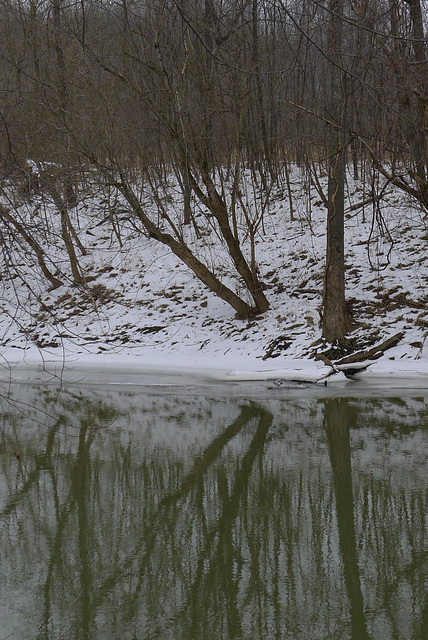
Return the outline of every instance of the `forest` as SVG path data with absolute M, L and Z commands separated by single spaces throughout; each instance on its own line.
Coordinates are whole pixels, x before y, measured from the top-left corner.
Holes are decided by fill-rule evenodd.
M 28 264 L 50 291 L 71 285 L 99 304 L 103 301 L 83 263 L 88 250 L 82 231 L 82 207 L 93 228 L 108 225 L 119 251 L 127 229 L 163 246 L 180 260 L 199 282 L 233 309 L 240 319 L 261 318 L 270 306 L 257 248 L 259 236 L 268 233 L 265 223 L 273 195 L 281 192 L 290 223 L 298 216 L 292 182 L 296 167 L 305 178 L 300 188 L 313 190 L 325 211 L 325 251 L 320 300 L 322 337 L 329 343 L 345 343 L 352 324 L 346 297 L 346 193 L 348 176 L 365 184 L 364 197 L 352 205 L 353 212 L 370 204 L 374 224 L 383 227 L 381 204 L 392 188 L 425 218 L 428 210 L 428 67 L 427 50 L 428 4 L 424 0 L 83 0 L 1 0 L 0 35 L 1 96 L 0 109 L 0 165 L 2 174 L 0 206 L 1 286 L 9 290 L 26 288 L 35 308 L 42 303 L 40 294 L 28 283 Z M 227 256 L 227 269 L 204 250 L 208 242 L 215 242 Z M 91 214 L 94 198 L 98 204 Z

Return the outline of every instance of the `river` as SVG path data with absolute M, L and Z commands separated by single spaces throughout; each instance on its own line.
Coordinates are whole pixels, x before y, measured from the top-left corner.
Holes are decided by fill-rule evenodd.
M 353 385 L 335 394 L 313 386 L 225 385 L 127 387 L 63 387 L 17 384 L 2 388 L 0 420 L 0 639 L 153 640 L 310 640 L 422 640 L 428 638 L 428 389 L 354 393 Z

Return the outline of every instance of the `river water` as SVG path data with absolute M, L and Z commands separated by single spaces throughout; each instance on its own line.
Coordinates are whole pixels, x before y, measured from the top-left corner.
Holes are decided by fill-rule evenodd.
M 258 385 L 235 388 L 218 387 L 61 388 L 26 385 L 5 386 L 0 393 L 0 639 L 243 640 L 352 640 L 426 639 L 428 635 L 428 390 L 353 394 L 353 387 L 336 395 L 312 387 L 280 388 Z

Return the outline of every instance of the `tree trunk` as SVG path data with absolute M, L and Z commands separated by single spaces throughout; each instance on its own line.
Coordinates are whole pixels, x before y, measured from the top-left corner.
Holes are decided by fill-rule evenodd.
M 150 236 L 170 248 L 175 255 L 189 267 L 201 282 L 228 304 L 236 311 L 241 318 L 250 318 L 261 312 L 257 307 L 252 307 L 231 290 L 208 269 L 206 265 L 199 261 L 186 244 L 177 240 L 157 227 L 144 212 L 138 199 L 130 188 L 124 182 L 114 184 L 125 198 L 140 221 Z
M 31 234 L 27 231 L 26 227 L 10 214 L 9 211 L 0 205 L 0 216 L 15 228 L 25 241 L 35 253 L 39 266 L 44 275 L 48 280 L 50 282 L 53 289 L 60 287 L 64 283 L 55 276 L 52 273 L 46 264 L 44 251 Z
M 327 120 L 333 124 L 328 125 L 329 155 L 326 262 L 324 280 L 322 328 L 322 335 L 329 342 L 344 342 L 346 333 L 350 330 L 350 323 L 346 308 L 345 293 L 344 222 L 344 191 L 346 166 L 344 125 L 346 116 L 346 94 L 344 84 L 345 79 L 341 59 L 343 0 L 330 0 L 329 10 L 330 14 L 328 50 L 330 58 L 328 107 Z
M 211 208 L 220 226 L 223 238 L 225 239 L 229 252 L 238 272 L 242 278 L 252 296 L 259 313 L 263 313 L 269 309 L 269 302 L 264 293 L 260 282 L 254 268 L 253 271 L 242 253 L 241 247 L 239 241 L 234 235 L 230 226 L 229 219 L 226 207 L 224 203 L 217 193 L 213 201 L 212 200 Z
M 61 228 L 61 236 L 63 240 L 69 260 L 73 282 L 78 285 L 84 284 L 85 279 L 80 267 L 73 240 L 73 236 L 77 241 L 77 235 L 72 225 L 69 215 L 68 206 L 64 196 L 64 199 L 56 188 L 56 186 L 49 175 L 43 176 L 44 185 L 55 204 L 60 214 Z M 83 254 L 86 255 L 86 251 L 78 240 L 78 244 Z
M 396 0 L 390 0 L 389 6 L 391 26 L 391 33 L 394 38 L 394 48 L 390 60 L 396 77 L 398 93 L 397 98 L 401 115 L 403 119 L 412 167 L 407 169 L 409 175 L 412 179 L 413 187 L 405 178 L 394 176 L 394 184 L 417 199 L 428 210 L 428 156 L 426 131 L 427 123 L 428 87 L 428 68 L 425 44 L 423 19 L 420 0 L 404 0 L 409 7 L 412 32 L 412 43 L 413 57 L 409 56 L 404 47 L 400 33 L 400 20 L 397 8 Z
M 329 168 L 328 189 L 327 232 L 326 264 L 324 278 L 323 321 L 322 325 L 323 337 L 329 342 L 344 342 L 346 333 L 350 330 L 350 323 L 346 309 L 345 290 L 344 241 L 344 193 L 345 171 L 345 151 L 339 148 L 341 144 L 341 136 L 337 135 L 337 149 Z
M 409 7 L 412 22 L 413 48 L 414 56 L 413 63 L 416 86 L 411 87 L 416 98 L 415 113 L 415 122 L 411 134 L 411 139 L 414 158 L 416 166 L 416 173 L 419 179 L 419 186 L 424 196 L 424 203 L 428 208 L 428 161 L 427 144 L 426 121 L 428 94 L 428 67 L 425 46 L 423 18 L 420 0 L 406 0 Z
M 223 238 L 228 248 L 229 254 L 232 259 L 237 271 L 241 277 L 252 296 L 256 306 L 257 313 L 263 313 L 269 309 L 269 303 L 263 291 L 262 286 L 257 276 L 251 269 L 242 252 L 239 240 L 234 234 L 231 227 L 227 207 L 225 201 L 218 192 L 209 175 L 205 174 L 203 177 L 207 191 L 207 195 L 205 195 L 197 183 L 195 179 L 191 177 L 191 183 L 194 193 L 199 199 L 210 211 L 217 221 Z

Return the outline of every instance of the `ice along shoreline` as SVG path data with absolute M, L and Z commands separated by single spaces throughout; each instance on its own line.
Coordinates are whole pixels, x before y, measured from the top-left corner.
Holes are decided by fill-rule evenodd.
M 1 354 L 0 377 L 1 382 L 28 382 L 42 384 L 100 384 L 147 385 L 165 382 L 176 385 L 245 382 L 265 382 L 270 381 L 297 382 L 310 384 L 347 385 L 357 382 L 365 382 L 372 386 L 392 386 L 396 389 L 412 386 L 418 389 L 428 389 L 428 361 L 422 358 L 418 360 L 405 359 L 399 360 L 386 357 L 361 363 L 362 370 L 354 375 L 352 380 L 347 379 L 343 371 L 334 370 L 327 364 L 309 359 L 277 358 L 265 361 L 257 357 L 245 355 L 228 355 L 222 356 L 210 354 L 187 355 L 183 354 L 132 354 L 125 352 L 96 354 L 92 353 L 62 354 L 43 351 L 31 347 L 24 350 L 16 348 L 5 349 Z

